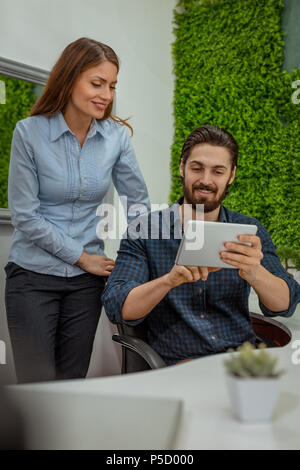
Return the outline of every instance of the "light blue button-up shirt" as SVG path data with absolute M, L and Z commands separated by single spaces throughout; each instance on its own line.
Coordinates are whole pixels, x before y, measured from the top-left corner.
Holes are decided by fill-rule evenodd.
M 85 272 L 74 264 L 83 252 L 104 255 L 104 242 L 96 235 L 96 229 L 99 219 L 96 212 L 109 188 L 111 178 L 120 196 L 127 196 L 128 206 L 138 203 L 143 204 L 150 210 L 150 205 L 147 189 L 141 173 L 125 126 L 117 123 L 112 120 L 98 121 L 94 119 L 82 148 L 77 138 L 68 127 L 61 112 L 51 117 L 33 116 L 18 122 L 13 135 L 9 175 L 8 197 L 14 231 L 9 260 L 29 270 L 40 273 L 71 277 Z

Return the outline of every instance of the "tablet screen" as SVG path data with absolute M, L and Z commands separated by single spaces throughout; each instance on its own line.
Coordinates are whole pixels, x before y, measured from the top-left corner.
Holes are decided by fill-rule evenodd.
M 175 264 L 187 266 L 197 266 L 218 267 L 230 269 L 239 269 L 222 261 L 220 254 L 221 251 L 227 251 L 224 245 L 225 242 L 231 242 L 241 243 L 236 236 L 247 234 L 255 235 L 257 231 L 257 225 L 239 224 L 215 222 L 197 221 L 193 220 L 188 222 L 176 256 Z

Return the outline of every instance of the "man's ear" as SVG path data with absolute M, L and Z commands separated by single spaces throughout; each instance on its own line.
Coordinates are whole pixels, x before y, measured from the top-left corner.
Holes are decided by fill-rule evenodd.
M 184 165 L 181 160 L 179 169 L 180 173 L 180 175 L 183 179 L 184 175 Z
M 237 167 L 235 165 L 234 168 L 233 168 L 231 176 L 228 184 L 231 185 L 235 178 L 236 172 Z

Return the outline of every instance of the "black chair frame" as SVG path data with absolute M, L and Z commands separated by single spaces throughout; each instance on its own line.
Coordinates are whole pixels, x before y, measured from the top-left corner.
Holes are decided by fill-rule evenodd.
M 143 322 L 135 326 L 130 326 L 124 323 L 117 325 L 119 334 L 112 337 L 113 341 L 119 343 L 122 347 L 122 374 L 162 368 L 167 366 L 161 357 L 147 342 L 147 322 L 146 318 Z M 251 312 L 250 315 L 253 329 L 256 335 L 256 344 L 263 343 L 268 347 L 282 347 L 289 343 L 292 335 L 289 329 L 278 321 L 268 317 L 264 317 L 263 315 Z

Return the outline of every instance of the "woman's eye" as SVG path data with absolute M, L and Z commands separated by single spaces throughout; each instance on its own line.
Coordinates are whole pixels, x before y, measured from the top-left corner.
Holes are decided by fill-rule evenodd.
M 100 87 L 101 85 L 102 84 L 92 83 L 92 85 L 96 87 Z

